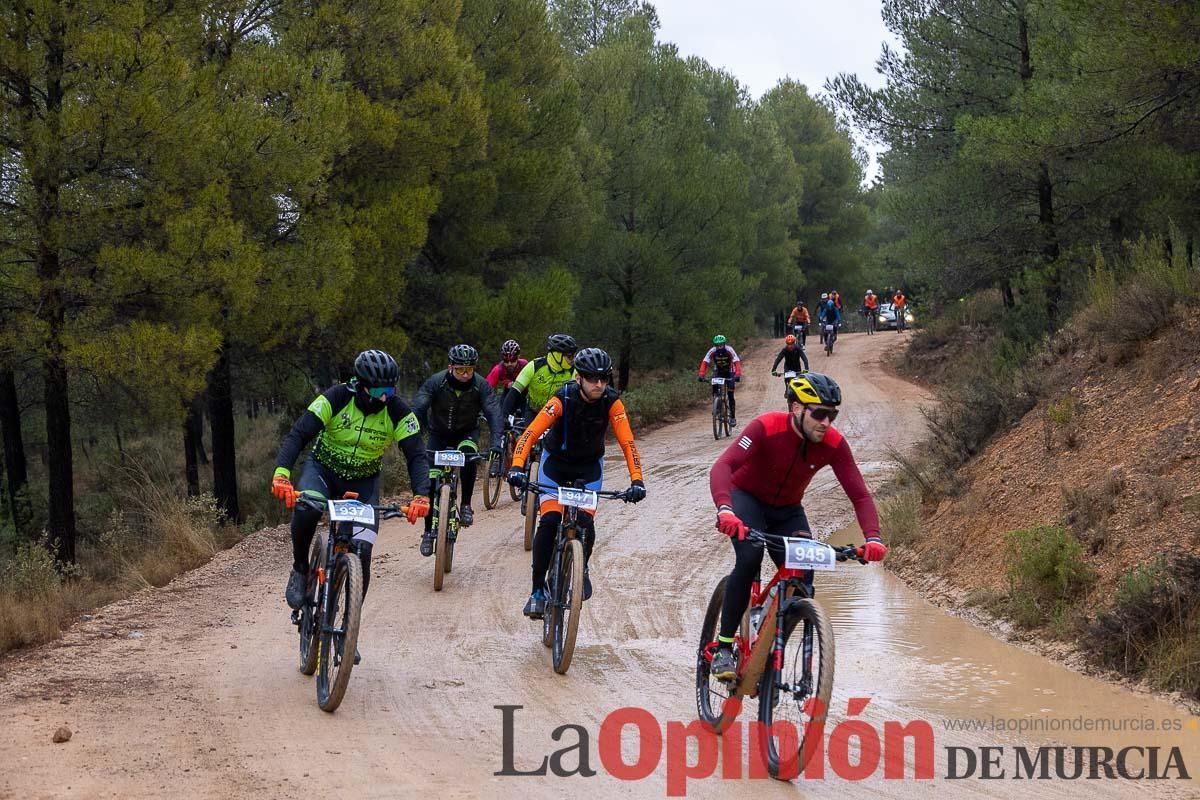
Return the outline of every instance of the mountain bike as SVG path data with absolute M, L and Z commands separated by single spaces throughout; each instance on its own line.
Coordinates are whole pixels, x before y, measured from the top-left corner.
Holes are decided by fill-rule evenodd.
M 445 574 L 451 573 L 455 544 L 460 527 L 458 504 L 458 490 L 462 468 L 475 461 L 484 460 L 488 457 L 476 452 L 465 452 L 461 450 L 426 451 L 432 456 L 434 468 L 430 470 L 432 503 L 430 510 L 431 524 L 436 533 L 435 541 L 433 586 L 435 591 L 441 591 Z
M 342 499 L 330 500 L 297 492 L 293 495 L 296 503 L 327 514 L 330 522 L 327 538 L 318 533 L 314 535 L 309 551 L 309 579 L 304 604 L 291 615 L 299 633 L 300 670 L 305 676 L 316 673 L 317 703 L 322 710 L 332 712 L 338 707 L 346 691 L 355 659 L 363 596 L 363 545 L 373 545 L 378 533 L 379 521 L 405 515 L 407 507 L 370 505 L 358 501 L 354 493 L 347 493 Z
M 792 328 L 792 332 L 796 337 L 802 349 L 805 346 L 808 328 L 808 325 L 803 323 L 793 323 Z
M 547 576 L 546 590 L 548 597 L 543 618 L 543 644 L 551 648 L 553 666 L 556 673 L 565 674 L 568 670 L 572 660 L 583 600 L 584 582 L 584 544 L 579 534 L 578 515 L 583 512 L 596 510 L 599 498 L 629 500 L 629 491 L 597 491 L 585 489 L 585 482 L 577 481 L 572 487 L 554 486 L 531 482 L 526 487 L 529 496 L 555 493 L 563 512 L 556 536 L 554 553 Z
M 824 324 L 824 349 L 827 356 L 832 356 L 834 345 L 837 337 L 837 326 L 832 324 Z
M 536 530 L 539 507 L 536 494 L 525 488 L 518 489 L 514 487 L 524 520 L 523 533 L 523 547 L 526 552 L 531 552 L 534 534 Z M 526 485 L 536 482 L 540 471 L 540 462 L 542 450 L 542 440 L 546 434 L 544 433 L 534 444 L 526 463 L 524 470 L 526 477 Z
M 502 452 L 499 457 L 489 454 L 489 469 L 484 489 L 484 504 L 487 509 L 492 510 L 498 505 L 498 501 L 502 488 L 505 483 L 505 476 L 511 467 L 516 441 L 519 436 L 520 431 L 514 428 L 514 418 L 511 414 L 508 418 L 509 427 L 504 431 L 504 443 Z M 511 498 L 516 502 L 519 498 L 519 493 L 517 488 L 509 485 Z M 495 470 L 497 460 L 499 464 L 499 471 Z
M 872 335 L 877 331 L 878 315 L 878 309 L 874 310 L 868 307 L 864 307 L 863 311 L 865 318 L 867 334 Z
M 806 762 L 804 744 L 811 727 L 823 726 L 832 691 L 835 657 L 833 629 L 825 612 L 813 596 L 812 571 L 832 571 L 837 562 L 850 560 L 867 563 L 859 546 L 834 547 L 804 536 L 784 537 L 751 529 L 746 538 L 757 543 L 785 548 L 785 560 L 764 589 L 758 579 L 752 585 L 750 602 L 733 644 L 738 666 L 737 678 L 724 682 L 710 676 L 710 666 L 718 645 L 717 636 L 728 576 L 721 579 L 714 590 L 704 618 L 697 655 L 696 690 L 698 717 L 720 734 L 739 714 L 742 696 L 758 697 L 758 719 L 765 726 L 762 738 L 768 769 L 772 776 L 799 774 Z M 769 728 L 776 721 L 789 723 L 782 731 Z M 795 761 L 790 753 L 780 745 L 795 743 Z
M 712 404 L 712 422 L 714 439 L 718 440 L 724 436 L 731 436 L 731 421 L 729 411 L 728 393 L 729 387 L 736 379 L 732 378 L 714 377 L 708 380 L 715 389 Z

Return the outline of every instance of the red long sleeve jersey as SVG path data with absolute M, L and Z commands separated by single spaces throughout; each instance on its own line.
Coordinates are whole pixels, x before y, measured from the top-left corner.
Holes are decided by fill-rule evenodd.
M 782 507 L 801 504 L 806 489 L 817 471 L 827 465 L 831 467 L 853 505 L 858 522 L 865 536 L 879 536 L 880 529 L 877 510 L 845 438 L 832 425 L 820 444 L 809 443 L 794 431 L 788 412 L 770 412 L 757 417 L 744 428 L 741 436 L 731 443 L 710 470 L 710 490 L 716 506 L 732 505 L 731 493 L 734 488 L 747 492 L 766 505 Z

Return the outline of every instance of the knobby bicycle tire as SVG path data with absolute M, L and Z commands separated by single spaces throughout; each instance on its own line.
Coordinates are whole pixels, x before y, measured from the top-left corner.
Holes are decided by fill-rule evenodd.
M 800 774 L 804 767 L 804 744 L 810 735 L 816 735 L 824 724 L 831 699 L 835 665 L 835 650 L 833 630 L 828 617 L 818 603 L 810 599 L 794 600 L 785 616 L 783 665 L 782 670 L 784 682 L 793 686 L 800 680 L 803 667 L 801 661 L 804 637 L 811 634 L 815 639 L 816 652 L 813 667 L 817 672 L 814 686 L 803 696 L 787 696 L 776 698 L 776 670 L 769 668 L 764 670 L 759 686 L 759 718 L 768 732 L 780 708 L 789 703 L 796 706 L 793 710 L 800 723 L 795 726 L 798 737 L 796 753 L 780 753 L 776 738 L 768 734 L 761 738 L 769 773 L 772 777 L 792 778 Z M 806 709 L 806 705 L 815 700 L 814 708 Z M 798 645 L 789 652 L 789 644 Z
M 449 571 L 447 560 L 448 554 L 447 538 L 450 513 L 450 487 L 448 479 L 443 481 L 439 489 L 438 500 L 438 521 L 436 530 L 433 586 L 435 591 L 441 591 L 445 573 Z
M 304 605 L 301 610 L 299 631 L 300 639 L 299 651 L 300 655 L 299 671 L 309 677 L 317 670 L 318 642 L 320 626 L 317 621 L 317 610 L 316 599 L 310 596 L 306 596 Z M 309 579 L 315 578 L 318 570 L 324 566 L 325 552 L 325 539 L 320 533 L 315 533 L 309 551 Z M 320 585 L 316 583 L 316 590 L 320 592 Z
M 524 539 L 523 546 L 526 553 L 532 550 L 534 534 L 536 529 L 539 506 L 538 500 L 539 496 L 536 492 L 530 489 L 525 489 Z M 536 482 L 538 478 L 539 466 L 538 462 L 534 461 L 529 465 L 529 483 Z
M 721 437 L 723 428 L 723 422 L 725 415 L 724 398 L 719 394 L 713 401 L 713 410 L 712 414 L 714 439 L 718 441 Z
M 324 610 L 318 658 L 317 687 L 318 706 L 324 711 L 333 712 L 340 704 L 347 689 L 353 665 L 361 616 L 362 594 L 362 570 L 359 556 L 352 552 L 337 555 L 333 566 L 329 589 L 329 604 Z M 341 629 L 340 637 L 335 636 L 335 629 Z
M 502 461 L 503 455 L 498 458 L 489 457 L 487 463 L 488 469 L 488 473 L 484 487 L 483 497 L 485 509 L 491 510 L 495 508 L 498 503 L 498 499 L 500 495 L 505 472 Z M 501 467 L 500 474 L 493 477 L 491 474 L 493 461 L 501 461 Z
M 583 546 L 578 539 L 572 538 L 567 541 L 562 552 L 556 589 L 557 602 L 554 643 L 552 649 L 552 655 L 555 673 L 566 674 L 572 662 L 582 605 L 583 583 Z
M 713 692 L 711 687 L 710 664 L 704 654 L 707 645 L 716 638 L 726 591 L 728 575 L 719 581 L 714 589 L 704 616 L 697 653 L 696 672 L 696 697 L 698 718 L 710 726 L 715 732 L 720 733 L 726 728 L 731 720 L 722 716 L 722 709 L 712 707 Z M 726 697 L 732 694 L 733 690 L 732 686 L 728 686 Z

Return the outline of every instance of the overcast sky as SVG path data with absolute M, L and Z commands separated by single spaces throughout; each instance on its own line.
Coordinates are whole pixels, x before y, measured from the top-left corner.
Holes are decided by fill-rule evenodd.
M 757 99 L 785 76 L 806 84 L 811 95 L 821 91 L 826 80 L 841 72 L 854 73 L 871 86 L 881 86 L 882 80 L 873 67 L 885 40 L 897 44 L 881 20 L 881 0 L 673 0 L 650 0 L 658 12 L 660 20 L 659 40 L 676 43 L 682 56 L 696 55 L 732 74 Z

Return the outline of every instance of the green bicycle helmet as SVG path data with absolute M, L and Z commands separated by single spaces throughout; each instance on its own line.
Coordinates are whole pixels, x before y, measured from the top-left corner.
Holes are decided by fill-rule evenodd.
M 714 346 L 718 346 L 726 344 L 727 338 L 723 335 L 718 334 L 713 338 L 712 342 Z

